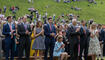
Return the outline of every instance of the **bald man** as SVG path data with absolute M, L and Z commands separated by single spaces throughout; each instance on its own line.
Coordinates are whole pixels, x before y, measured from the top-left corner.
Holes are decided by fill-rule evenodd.
M 73 19 L 72 22 L 67 31 L 67 37 L 70 42 L 70 56 L 71 54 L 70 60 L 77 60 L 78 54 L 78 47 L 79 41 L 80 37 L 79 39 L 80 31 L 79 33 L 80 27 L 77 26 L 77 20 L 75 19 Z

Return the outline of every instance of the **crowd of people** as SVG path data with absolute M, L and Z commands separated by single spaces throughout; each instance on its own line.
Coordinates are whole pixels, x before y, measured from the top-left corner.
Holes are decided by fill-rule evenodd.
M 59 3 L 59 2 L 63 1 L 65 3 L 69 3 L 73 1 L 73 2 L 80 1 L 87 1 L 91 3 L 94 3 L 96 1 L 94 0 L 54 0 Z
M 98 24 L 92 20 L 88 21 L 82 20 L 80 21 L 78 20 L 79 16 L 76 16 L 72 14 L 69 14 L 65 16 L 63 13 L 63 15 L 58 17 L 59 18 L 55 18 L 55 14 L 54 16 L 47 17 L 47 13 L 43 18 L 43 21 L 37 12 L 36 17 L 37 18 L 34 22 L 33 20 L 28 21 L 28 16 L 26 15 L 22 17 L 21 16 L 18 20 L 14 20 L 12 16 L 8 16 L 6 17 L 2 14 L 0 14 L 0 59 L 3 57 L 5 57 L 5 60 L 9 60 L 9 56 L 10 58 L 10 60 L 14 60 L 15 55 L 17 58 L 18 56 L 18 60 L 22 60 L 23 56 L 25 56 L 25 59 L 28 60 L 30 59 L 30 56 L 34 56 L 35 58 L 35 60 L 39 58 L 41 60 L 43 60 L 42 56 L 44 56 L 44 60 L 48 60 L 48 56 L 50 56 L 50 60 L 53 60 L 56 56 L 60 58 L 60 60 L 83 60 L 83 56 L 85 60 L 88 60 L 88 56 L 90 55 L 92 56 L 92 60 L 95 60 L 97 56 L 97 60 L 99 60 L 99 57 L 101 57 L 101 60 L 103 60 L 103 56 L 105 56 L 105 25 L 103 24 Z M 70 58 L 67 56 L 70 55 Z

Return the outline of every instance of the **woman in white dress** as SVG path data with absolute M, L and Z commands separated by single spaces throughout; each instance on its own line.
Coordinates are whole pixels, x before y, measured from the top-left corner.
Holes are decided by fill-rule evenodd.
M 89 50 L 88 54 L 91 55 L 92 55 L 92 60 L 95 60 L 97 58 L 95 57 L 101 54 L 101 50 L 98 38 L 99 33 L 98 35 L 98 30 L 96 28 L 96 24 L 94 22 L 90 27 L 90 32 L 91 32 L 89 45 L 89 49 L 88 52 Z

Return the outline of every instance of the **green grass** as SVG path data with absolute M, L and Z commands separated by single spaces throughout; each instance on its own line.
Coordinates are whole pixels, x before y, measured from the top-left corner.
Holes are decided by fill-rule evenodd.
M 28 12 L 28 8 L 33 7 L 37 9 L 38 9 L 40 14 L 45 15 L 43 14 L 47 11 L 48 12 L 48 16 L 53 16 L 51 15 L 56 14 L 56 16 L 60 16 L 62 13 L 67 14 L 72 13 L 73 14 L 80 15 L 79 21 L 80 20 L 85 19 L 86 20 L 93 19 L 98 23 L 100 23 L 105 24 L 105 4 L 105 0 L 103 0 L 104 5 L 103 3 L 102 5 L 101 2 L 102 0 L 96 0 L 97 4 L 91 4 L 86 1 L 76 2 L 66 3 L 62 3 L 64 2 L 57 3 L 53 0 L 34 0 L 34 1 L 33 5 L 32 3 L 28 3 L 28 1 L 26 0 L 0 0 L 0 8 L 3 8 L 4 5 L 8 7 L 6 8 L 9 9 L 10 6 L 19 6 L 20 10 L 16 12 L 18 13 L 15 15 L 19 16 L 17 17 L 22 16 L 26 14 L 28 14 L 31 12 Z M 82 8 L 82 10 L 80 11 L 76 11 L 69 8 L 72 6 Z M 10 12 L 8 9 L 6 14 L 5 13 L 6 16 L 11 15 L 12 15 L 12 12 Z M 45 8 L 46 6 L 50 6 L 47 8 Z M 90 5 L 88 8 L 88 4 L 90 4 Z

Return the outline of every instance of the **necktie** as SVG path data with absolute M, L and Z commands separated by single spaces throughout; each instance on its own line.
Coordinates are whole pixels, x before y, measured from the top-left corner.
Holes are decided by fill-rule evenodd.
M 52 26 L 50 24 L 50 31 L 52 31 Z
M 27 29 L 27 25 L 25 24 L 24 23 L 25 31 Z
M 10 31 L 12 31 L 12 27 L 10 23 L 9 27 L 10 25 Z M 11 38 L 13 38 L 13 34 L 12 33 Z
M 10 25 L 10 31 L 12 31 L 12 27 L 10 23 L 9 27 Z
M 84 26 L 83 29 L 86 36 L 86 28 Z

